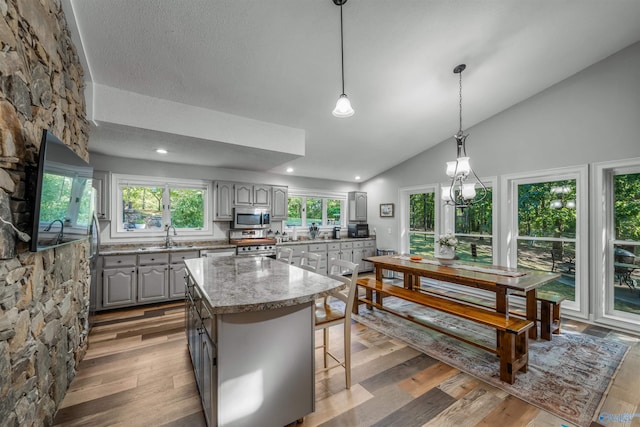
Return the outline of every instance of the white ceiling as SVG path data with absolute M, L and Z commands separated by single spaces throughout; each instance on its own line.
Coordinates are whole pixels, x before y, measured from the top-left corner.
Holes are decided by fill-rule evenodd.
M 89 117 L 98 124 L 91 134 L 89 151 L 119 156 L 283 173 L 288 165 L 295 169 L 294 175 L 352 181 L 359 174 L 364 181 L 450 137 L 458 130 L 458 80 L 451 70 L 460 63 L 468 64 L 463 76 L 463 125 L 466 129 L 640 40 L 640 0 L 348 0 L 344 7 L 345 90 L 356 112 L 352 118 L 338 119 L 330 114 L 341 91 L 340 69 L 339 7 L 329 0 L 64 0 L 65 9 L 85 70 L 88 87 L 93 84 L 152 97 L 304 131 L 305 155 L 279 150 L 244 147 L 231 137 L 216 140 L 151 130 L 147 123 L 136 124 L 137 114 L 132 114 L 127 126 L 104 119 L 104 108 L 119 109 L 118 105 L 95 107 Z M 152 148 L 163 144 L 171 154 L 158 159 Z M 474 140 L 470 150 L 481 149 L 482 141 Z M 96 91 L 94 105 L 101 103 Z

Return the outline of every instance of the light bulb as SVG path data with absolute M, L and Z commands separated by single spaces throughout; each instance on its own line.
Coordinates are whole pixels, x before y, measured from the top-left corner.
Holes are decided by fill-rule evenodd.
M 341 118 L 345 118 L 350 117 L 355 113 L 346 94 L 341 94 L 336 104 L 336 106 L 332 113 L 335 117 Z
M 558 199 L 554 200 L 553 200 L 550 205 L 551 208 L 556 209 L 562 208 L 562 201 Z
M 576 204 L 575 200 L 568 200 L 566 203 L 566 207 L 570 209 L 574 209 L 576 208 Z

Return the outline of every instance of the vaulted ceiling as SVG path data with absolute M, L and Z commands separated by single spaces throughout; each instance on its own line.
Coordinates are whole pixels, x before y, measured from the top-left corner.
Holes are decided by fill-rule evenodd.
M 330 114 L 341 91 L 340 68 L 340 8 L 330 0 L 62 0 L 75 43 L 85 67 L 89 118 L 93 124 L 89 151 L 118 156 L 271 172 L 284 174 L 286 167 L 294 167 L 294 175 L 351 181 L 358 174 L 363 181 L 451 137 L 458 129 L 458 78 L 451 70 L 460 63 L 468 64 L 463 74 L 463 128 L 467 128 L 492 116 L 640 40 L 640 0 L 350 0 L 343 6 L 345 87 L 356 114 L 349 119 L 337 119 Z M 161 157 L 152 150 L 162 146 L 170 153 Z M 474 141 L 474 149 L 481 149 L 482 141 Z

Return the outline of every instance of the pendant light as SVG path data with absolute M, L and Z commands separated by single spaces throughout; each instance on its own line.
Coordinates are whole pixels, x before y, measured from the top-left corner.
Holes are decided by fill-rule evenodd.
M 341 60 L 342 92 L 338 99 L 336 106 L 332 112 L 333 116 L 340 118 L 344 118 L 351 117 L 354 113 L 353 109 L 344 89 L 344 59 L 343 36 L 343 20 L 342 7 L 348 0 L 333 0 L 334 4 L 340 7 L 340 27 L 341 49 Z
M 442 187 L 441 199 L 445 204 L 454 206 L 460 208 L 465 208 L 471 205 L 481 202 L 487 196 L 487 188 L 478 178 L 470 163 L 470 159 L 466 153 L 466 139 L 468 135 L 464 135 L 462 128 L 462 73 L 466 68 L 466 64 L 460 64 L 454 68 L 453 72 L 459 75 L 459 130 L 454 136 L 457 148 L 457 157 L 455 161 L 447 162 L 446 174 L 451 180 L 451 184 L 447 187 Z M 480 197 L 476 199 L 476 188 L 479 184 L 480 190 Z

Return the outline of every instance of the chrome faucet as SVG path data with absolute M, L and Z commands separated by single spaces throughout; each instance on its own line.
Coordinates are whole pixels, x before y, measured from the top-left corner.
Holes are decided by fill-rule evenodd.
M 43 231 L 47 232 L 51 230 L 52 226 L 57 222 L 61 223 L 61 228 L 55 239 L 54 244 L 57 244 L 62 243 L 64 232 L 64 223 L 61 219 L 58 219 L 54 220 L 46 226 L 43 230 Z
M 171 247 L 173 243 L 169 233 L 171 228 L 172 230 L 173 228 L 173 235 L 177 237 L 177 232 L 175 226 L 171 225 L 172 224 L 169 224 L 165 225 L 166 232 L 165 247 L 167 248 Z

